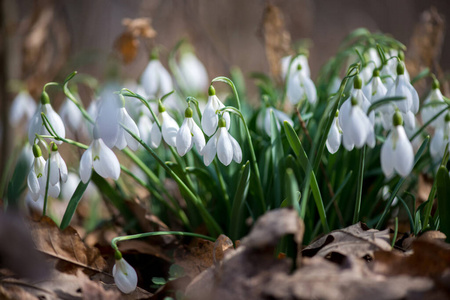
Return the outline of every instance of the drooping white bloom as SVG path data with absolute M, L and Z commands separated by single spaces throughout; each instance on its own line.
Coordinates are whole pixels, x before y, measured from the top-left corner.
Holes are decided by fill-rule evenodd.
M 440 90 L 439 82 L 436 79 L 433 83 L 432 90 L 425 100 L 421 112 L 422 119 L 423 123 L 427 123 L 429 121 L 437 114 L 442 110 L 443 110 L 446 104 L 445 104 L 443 96 Z M 437 127 L 443 123 L 445 118 L 445 113 L 443 113 L 433 121 L 429 125 L 433 127 Z M 429 104 L 433 102 L 435 104 Z
M 121 150 L 127 146 L 134 151 L 138 149 L 139 142 L 130 135 L 122 126 L 123 126 L 132 132 L 138 137 L 140 137 L 139 129 L 133 119 L 129 115 L 124 107 L 121 107 L 119 113 L 119 123 L 120 127 L 118 136 L 117 141 L 115 145 L 117 148 Z
M 419 105 L 419 98 L 417 92 L 414 88 L 406 78 L 404 74 L 404 67 L 402 63 L 399 63 L 397 67 L 397 77 L 394 83 L 388 90 L 386 96 L 389 97 L 393 97 L 397 96 L 406 98 L 403 100 L 397 101 L 396 100 L 394 104 L 404 113 L 410 111 L 414 114 L 418 113 Z
M 371 80 L 364 86 L 362 90 L 365 96 L 369 101 L 371 104 L 375 103 L 386 96 L 387 90 L 380 78 L 380 73 L 378 69 L 377 69 L 373 71 L 373 75 Z
M 115 180 L 119 179 L 120 171 L 120 164 L 116 156 L 112 150 L 106 145 L 100 137 L 96 126 L 94 129 L 94 139 L 87 150 L 83 154 L 80 163 L 80 167 L 79 172 L 81 180 L 85 183 L 91 178 L 92 168 L 101 176 L 104 178 L 111 178 Z
M 50 184 L 54 186 L 54 185 L 59 184 L 61 178 L 62 182 L 66 182 L 67 181 L 68 173 L 67 166 L 65 162 L 58 151 L 58 146 L 57 148 L 56 144 L 52 144 L 52 146 L 49 160 L 47 160 L 45 170 L 47 176 L 48 172 L 47 174 L 48 167 L 47 169 L 47 164 L 50 163 L 50 175 L 49 180 Z
M 402 121 L 401 114 L 395 112 L 393 122 L 394 126 L 392 130 L 383 145 L 382 144 L 380 159 L 381 157 L 381 167 L 386 177 L 389 177 L 393 174 L 394 170 L 403 177 L 407 176 L 412 171 L 414 160 L 414 153 L 412 145 L 408 138 L 402 125 L 401 126 Z
M 120 291 L 126 294 L 128 294 L 132 292 L 136 289 L 137 285 L 138 277 L 137 279 L 137 274 L 134 268 L 124 259 L 120 256 L 119 260 L 116 257 L 116 262 L 113 268 L 112 273 L 116 284 Z
M 386 53 L 386 58 L 388 59 L 387 63 L 387 67 L 390 69 L 390 73 L 395 74 L 399 63 L 399 58 L 402 62 L 403 65 L 404 63 L 404 59 L 405 59 L 403 51 L 399 51 L 395 49 L 391 49 L 390 53 Z M 404 74 L 407 81 L 410 82 L 410 76 L 406 68 L 405 69 Z
M 143 113 L 141 113 L 139 117 L 138 123 L 137 126 L 138 127 L 141 139 L 146 143 L 149 144 L 151 139 L 151 129 L 155 126 L 147 114 Z
M 283 80 L 286 78 L 288 69 L 289 69 L 290 76 L 298 70 L 298 65 L 301 65 L 301 71 L 308 77 L 310 77 L 310 70 L 308 62 L 307 56 L 303 54 L 302 54 L 295 57 L 292 62 L 290 68 L 289 67 L 292 57 L 292 55 L 286 56 L 281 59 L 281 73 Z
M 161 130 L 156 124 L 151 128 L 150 137 L 150 146 L 153 148 L 157 148 L 161 141 L 161 136 L 167 144 L 171 146 L 176 147 L 176 142 L 177 134 L 179 130 L 179 127 L 176 121 L 170 116 L 160 101 L 159 103 L 158 109 L 159 113 L 158 118 L 161 126 Z
M 152 57 L 150 61 L 144 71 L 141 77 L 140 82 L 146 93 L 147 98 L 159 98 L 173 90 L 173 84 L 172 79 L 169 73 L 162 64 L 156 57 Z
M 31 119 L 35 112 L 37 106 L 34 100 L 27 91 L 21 91 L 14 99 L 11 106 L 10 110 L 9 121 L 11 126 L 16 126 L 22 119 L 25 115 L 27 122 Z
M 358 101 L 352 96 L 351 99 L 347 99 L 341 107 L 339 115 L 339 124 L 341 127 L 343 134 L 343 143 L 345 148 L 350 152 L 354 147 L 361 148 L 365 144 L 372 148 L 375 146 L 375 138 L 373 125 L 358 103 Z
M 177 134 L 176 140 L 176 144 L 177 150 L 180 156 L 184 156 L 193 146 L 195 144 L 199 153 L 202 153 L 204 147 L 206 142 L 202 131 L 195 122 L 193 118 L 193 113 L 192 108 L 188 107 L 185 112 L 185 119 L 182 124 Z
M 317 97 L 317 92 L 314 83 L 309 76 L 305 75 L 307 74 L 301 70 L 301 65 L 297 65 L 299 69 L 289 75 L 287 86 L 287 96 L 289 100 L 292 104 L 298 104 L 301 100 L 306 99 L 312 104 L 316 103 Z
M 339 124 L 339 120 L 338 115 L 339 117 L 339 111 L 337 111 L 332 124 L 330 128 L 330 130 L 328 134 L 326 144 L 328 151 L 332 154 L 336 153 L 338 150 L 341 144 L 342 136 L 342 132 L 341 128 Z
M 228 132 L 226 125 L 226 118 L 220 117 L 218 124 L 219 128 L 214 136 L 210 138 L 203 151 L 204 162 L 207 167 L 213 160 L 217 153 L 220 162 L 225 165 L 228 166 L 231 162 L 233 160 L 239 164 L 242 160 L 242 151 L 239 144 Z
M 202 128 L 206 135 L 210 136 L 213 135 L 217 128 L 219 119 L 217 113 L 221 108 L 225 107 L 223 103 L 219 100 L 215 93 L 215 88 L 211 85 L 209 88 L 208 95 L 209 93 L 208 101 L 203 112 L 203 114 L 201 122 Z M 226 119 L 227 130 L 229 130 L 230 124 L 230 117 L 228 111 L 222 115 Z
M 442 159 L 445 153 L 445 149 L 446 145 L 450 142 L 450 114 L 446 114 L 444 120 L 439 127 L 436 128 L 434 136 L 431 140 L 430 147 L 430 153 L 434 161 L 437 161 Z
M 33 147 L 33 153 L 35 157 L 32 167 L 27 178 L 27 183 L 31 196 L 34 201 L 38 200 L 40 196 L 44 196 L 47 182 L 47 175 L 46 162 L 42 156 L 41 150 L 38 145 L 34 144 Z M 60 190 L 60 186 L 59 181 L 53 185 L 49 182 L 48 191 L 48 195 L 55 198 L 59 196 Z
M 184 81 L 183 84 L 186 91 L 192 94 L 197 94 L 203 92 L 207 89 L 208 85 L 208 75 L 206 69 L 202 63 L 193 52 L 182 52 L 180 59 L 179 68 Z
M 264 120 L 264 128 L 266 132 L 269 137 L 271 136 L 271 123 L 270 116 L 271 112 L 273 112 L 275 119 L 278 131 L 280 131 L 281 127 L 282 124 L 286 121 L 292 126 L 293 126 L 293 122 L 289 116 L 283 112 L 271 107 L 267 107 L 266 110 Z
M 65 129 L 64 124 L 61 118 L 53 109 L 50 103 L 50 101 L 46 92 L 43 92 L 41 98 L 41 103 L 38 107 L 35 113 L 30 121 L 28 132 L 29 143 L 33 146 L 36 134 L 45 135 L 49 135 L 49 133 L 45 127 L 42 120 L 41 113 L 45 115 L 58 136 L 65 138 Z M 63 142 L 61 141 L 54 141 L 55 143 L 60 144 Z
M 59 111 L 59 113 L 63 121 L 68 127 L 71 131 L 75 133 L 79 129 L 81 124 L 82 124 L 83 116 L 81 112 L 78 108 L 70 99 L 66 98 Z

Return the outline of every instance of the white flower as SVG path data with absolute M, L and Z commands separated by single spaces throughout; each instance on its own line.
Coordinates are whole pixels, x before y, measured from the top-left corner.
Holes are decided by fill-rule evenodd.
M 121 257 L 120 259 L 116 259 L 116 262 L 113 268 L 112 273 L 116 284 L 120 291 L 126 294 L 128 294 L 132 292 L 136 289 L 138 280 L 136 271 L 130 264 Z
M 192 117 L 193 113 L 192 109 L 188 107 L 185 113 L 185 119 L 182 124 L 177 134 L 176 140 L 176 144 L 177 150 L 180 156 L 184 156 L 193 146 L 195 144 L 199 153 L 202 152 L 205 145 L 205 139 L 202 131 L 195 122 Z
M 218 124 L 219 128 L 214 136 L 210 138 L 203 151 L 204 162 L 207 167 L 213 160 L 217 153 L 218 157 L 221 163 L 227 166 L 231 163 L 232 159 L 239 164 L 242 160 L 242 151 L 240 147 L 238 142 L 228 133 L 226 126 L 226 118 L 220 117 Z
M 31 119 L 36 110 L 37 104 L 27 91 L 21 91 L 14 99 L 11 106 L 10 110 L 9 121 L 11 126 L 16 126 L 21 120 L 25 116 L 27 121 Z
M 45 191 L 47 182 L 47 166 L 46 162 L 42 156 L 41 150 L 38 145 L 34 144 L 33 147 L 33 153 L 35 157 L 32 167 L 27 178 L 27 183 L 31 196 L 34 201 L 37 201 L 40 197 L 45 195 Z M 60 186 L 59 181 L 53 185 L 49 182 L 48 191 L 48 195 L 55 198 L 59 196 L 60 190 Z
M 300 63 L 301 67 L 301 72 L 302 72 L 308 77 L 310 77 L 310 70 L 308 62 L 306 55 L 302 54 L 295 57 L 291 64 L 289 74 L 290 72 L 290 76 L 298 70 L 298 66 Z M 285 79 L 287 75 L 287 73 L 291 59 L 292 59 L 292 55 L 288 55 L 290 56 L 286 56 L 281 59 L 281 74 L 283 79 Z
M 59 184 L 60 179 L 61 179 L 63 183 L 67 181 L 68 173 L 67 166 L 65 162 L 58 151 L 58 146 L 57 148 L 56 144 L 52 144 L 51 155 L 50 153 L 50 158 L 46 163 L 45 171 L 47 176 L 47 172 L 48 168 L 47 164 L 50 163 L 50 174 L 49 181 L 51 185 L 54 185 Z
M 98 131 L 96 126 L 94 129 L 94 139 L 87 150 L 83 154 L 80 163 L 80 167 L 79 172 L 81 180 L 85 183 L 88 182 L 92 172 L 92 168 L 101 176 L 105 178 L 111 178 L 115 180 L 119 179 L 120 171 L 120 164 L 116 156 L 112 150 L 106 146 L 102 139 L 99 136 Z
M 129 115 L 124 107 L 121 107 L 119 113 L 119 121 L 120 127 L 116 144 L 114 145 L 121 150 L 127 146 L 134 151 L 138 149 L 139 142 L 130 135 L 122 126 L 122 125 L 133 133 L 138 137 L 140 137 L 139 129 L 133 119 Z
M 414 153 L 413 148 L 409 140 L 401 123 L 402 123 L 401 114 L 397 113 L 394 116 L 394 127 L 387 138 L 381 149 L 381 167 L 386 177 L 389 177 L 393 174 L 394 170 L 403 177 L 407 176 L 412 171 L 414 160 Z
M 196 57 L 194 53 L 190 52 L 182 52 L 180 59 L 179 68 L 184 81 L 184 89 L 192 94 L 197 94 L 201 92 L 205 91 L 208 86 L 208 75 L 206 69 L 200 60 Z
M 299 69 L 289 75 L 287 86 L 287 96 L 289 100 L 292 104 L 298 104 L 301 100 L 306 99 L 312 104 L 316 103 L 317 97 L 317 92 L 314 84 L 312 80 L 300 69 Z M 296 67 L 301 68 L 301 66 L 299 65 Z
M 151 129 L 155 126 L 147 114 L 143 113 L 141 113 L 141 114 L 138 121 L 137 127 L 138 127 L 141 139 L 146 143 L 149 144 L 151 139 Z
M 42 120 L 41 113 L 45 115 L 58 136 L 65 138 L 65 129 L 64 124 L 61 118 L 53 109 L 49 101 L 48 96 L 44 91 L 41 99 L 41 103 L 30 121 L 28 132 L 29 143 L 33 146 L 36 134 L 43 135 L 49 135 L 49 133 L 45 127 Z M 56 144 L 61 144 L 63 141 L 55 141 L 52 139 Z
M 440 88 L 439 82 L 435 80 L 433 84 L 432 90 L 425 100 L 421 112 L 422 119 L 423 123 L 427 123 L 430 120 L 437 114 L 445 107 L 445 103 Z M 436 127 L 443 123 L 445 117 L 445 113 L 443 113 L 433 121 L 429 125 L 433 127 Z M 435 104 L 428 104 L 432 102 Z
M 156 124 L 151 128 L 150 137 L 151 142 L 150 145 L 153 148 L 157 148 L 161 141 L 161 137 L 165 139 L 163 140 L 170 146 L 176 147 L 176 140 L 177 134 L 179 130 L 179 127 L 177 123 L 167 112 L 160 101 L 158 109 L 159 111 L 158 119 L 160 123 L 161 127 L 161 132 L 159 127 Z
M 330 130 L 328 134 L 326 144 L 328 151 L 332 154 L 336 153 L 338 150 L 341 144 L 342 136 L 342 131 L 339 125 L 339 121 L 338 114 L 339 116 L 339 111 L 337 111 L 332 124 L 330 128 Z
M 406 78 L 404 74 L 404 67 L 402 63 L 399 63 L 397 67 L 397 77 L 394 84 L 388 89 L 386 96 L 391 97 L 398 96 L 406 98 L 404 100 L 396 101 L 394 104 L 404 113 L 410 111 L 415 114 L 418 112 L 419 106 L 419 98 L 417 92 L 414 88 Z
M 172 91 L 173 87 L 172 79 L 168 71 L 164 67 L 158 59 L 153 57 L 148 64 L 143 73 L 140 80 L 141 84 L 144 89 L 146 93 L 148 98 L 159 98 L 164 95 Z
M 375 138 L 373 125 L 359 105 L 357 100 L 352 96 L 351 99 L 347 99 L 341 107 L 339 115 L 339 125 L 341 126 L 343 134 L 343 143 L 345 148 L 350 152 L 354 147 L 361 148 L 365 144 L 372 148 L 375 146 Z
M 387 90 L 386 88 L 382 82 L 379 75 L 381 73 L 377 69 L 373 71 L 373 76 L 371 80 L 364 86 L 362 90 L 364 94 L 371 104 L 375 103 L 386 96 Z
M 275 119 L 278 131 L 280 131 L 281 127 L 281 123 L 282 124 L 286 121 L 292 126 L 293 126 L 293 122 L 289 117 L 288 115 L 274 108 L 270 107 L 266 109 L 264 120 L 264 128 L 269 137 L 271 136 L 271 126 L 270 113 L 273 112 Z
M 64 123 L 67 124 L 68 128 L 74 133 L 79 129 L 81 124 L 82 124 L 83 116 L 81 112 L 78 108 L 70 99 L 66 98 L 59 111 L 59 113 Z
M 208 93 L 209 94 L 208 101 L 203 112 L 203 114 L 201 122 L 202 128 L 206 135 L 210 136 L 213 135 L 217 128 L 219 119 L 217 113 L 221 108 L 225 107 L 223 103 L 219 100 L 215 93 L 215 90 L 213 86 L 210 86 Z M 228 111 L 222 115 L 226 119 L 227 130 L 229 130 L 230 124 L 230 117 Z
M 430 153 L 434 161 L 441 160 L 444 155 L 446 145 L 450 142 L 450 114 L 446 114 L 444 122 L 440 123 L 442 125 L 436 128 L 435 134 L 431 140 L 430 147 Z

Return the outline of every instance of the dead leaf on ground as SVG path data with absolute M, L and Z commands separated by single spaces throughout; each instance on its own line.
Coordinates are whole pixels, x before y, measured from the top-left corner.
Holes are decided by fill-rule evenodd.
M 308 257 L 319 256 L 326 257 L 334 253 L 339 253 L 345 256 L 352 256 L 369 259 L 373 257 L 374 251 L 380 250 L 389 251 L 391 250 L 391 246 L 389 242 L 389 230 L 380 231 L 373 229 L 369 229 L 364 223 L 358 223 L 346 228 L 333 231 L 312 243 L 303 249 L 302 255 Z
M 30 221 L 30 228 L 33 240 L 37 249 L 43 253 L 58 259 L 59 261 L 56 267 L 61 271 L 66 272 L 73 272 L 74 268 L 79 267 L 96 272 L 103 272 L 107 266 L 106 262 L 97 249 L 88 247 L 86 245 L 81 239 L 76 230 L 69 226 L 65 230 L 61 231 L 53 221 L 47 217 L 42 217 L 40 221 Z

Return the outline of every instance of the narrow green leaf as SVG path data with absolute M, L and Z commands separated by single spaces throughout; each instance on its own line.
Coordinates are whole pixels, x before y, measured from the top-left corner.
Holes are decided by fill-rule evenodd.
M 278 121 L 275 116 L 273 110 L 271 110 L 270 113 L 271 140 L 272 149 L 271 147 L 272 161 L 273 167 L 272 171 L 273 179 L 273 190 L 274 194 L 272 196 L 273 202 L 271 207 L 279 207 L 282 201 L 282 197 L 281 184 L 283 181 L 284 174 L 279 170 L 284 170 L 283 161 L 284 163 L 283 156 L 284 158 L 283 147 L 281 141 L 281 135 L 278 129 Z
M 69 225 L 78 205 L 78 204 L 82 197 L 89 183 L 89 180 L 87 183 L 83 183 L 81 180 L 77 187 L 68 204 L 65 212 L 61 222 L 60 228 L 63 230 Z
M 426 68 L 423 70 L 411 80 L 411 84 L 415 84 L 418 81 L 426 77 L 430 74 L 430 72 L 429 68 Z
M 292 169 L 288 168 L 286 171 L 286 179 L 285 181 L 286 185 L 285 185 L 287 197 L 287 203 L 293 207 L 298 213 L 299 217 L 300 216 L 300 212 L 299 197 L 300 194 L 296 178 L 295 179 L 294 173 Z
M 437 195 L 439 211 L 439 216 L 441 221 L 440 225 L 440 229 L 447 237 L 445 242 L 450 242 L 450 179 L 449 172 L 445 166 L 442 164 L 438 170 L 436 178 L 437 184 Z
M 368 114 L 373 110 L 383 105 L 390 104 L 388 103 L 402 100 L 406 99 L 404 98 L 406 97 L 399 96 L 395 96 L 393 97 L 386 97 L 381 99 L 370 105 L 370 106 L 368 109 L 367 114 Z
M 240 173 L 240 177 L 234 198 L 231 212 L 230 225 L 230 236 L 232 240 L 237 240 L 240 236 L 240 231 L 243 226 L 243 221 L 245 205 L 245 200 L 247 196 L 250 182 L 250 173 L 251 175 L 250 167 L 250 163 L 248 160 L 242 167 Z

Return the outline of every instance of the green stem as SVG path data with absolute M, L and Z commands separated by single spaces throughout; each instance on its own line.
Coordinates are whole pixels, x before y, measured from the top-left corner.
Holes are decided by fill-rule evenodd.
M 236 88 L 232 80 L 224 76 L 220 76 L 215 78 L 211 81 L 211 83 L 216 82 L 222 82 L 226 83 L 231 86 L 234 96 L 235 96 L 237 109 L 240 111 L 241 110 L 240 99 Z
M 391 243 L 391 248 L 394 248 L 395 243 L 397 238 L 398 232 L 398 217 L 396 217 L 395 220 L 395 226 L 393 239 Z
M 48 197 L 49 182 L 50 174 L 50 164 L 51 152 L 49 149 L 49 154 L 47 164 L 48 162 L 47 174 L 45 190 L 43 208 L 43 216 L 46 216 L 47 207 Z
M 230 216 L 231 210 L 229 195 L 228 195 L 226 186 L 222 175 L 220 171 L 219 166 L 216 160 L 214 158 L 213 162 L 218 178 L 220 186 L 222 190 L 222 195 L 223 195 L 226 206 L 227 212 L 227 218 Z
M 353 224 L 357 223 L 359 220 L 359 216 L 361 205 L 362 195 L 363 181 L 364 173 L 364 169 L 366 150 L 366 146 L 364 146 L 360 151 L 360 157 L 358 173 L 358 179 L 357 192 L 356 201 L 353 219 Z
M 414 134 L 410 139 L 410 141 L 414 140 L 414 138 L 418 135 L 430 124 L 442 114 L 450 108 L 448 106 L 446 107 L 440 111 L 435 115 L 427 122 L 422 125 Z
M 150 232 L 132 235 L 125 236 L 121 236 L 113 238 L 111 242 L 111 245 L 114 250 L 118 251 L 118 248 L 117 243 L 123 241 L 142 238 L 147 237 L 155 236 L 168 235 L 174 235 L 187 236 L 199 238 L 211 241 L 215 243 L 216 239 L 208 236 L 194 233 L 177 231 L 159 231 L 157 232 Z

